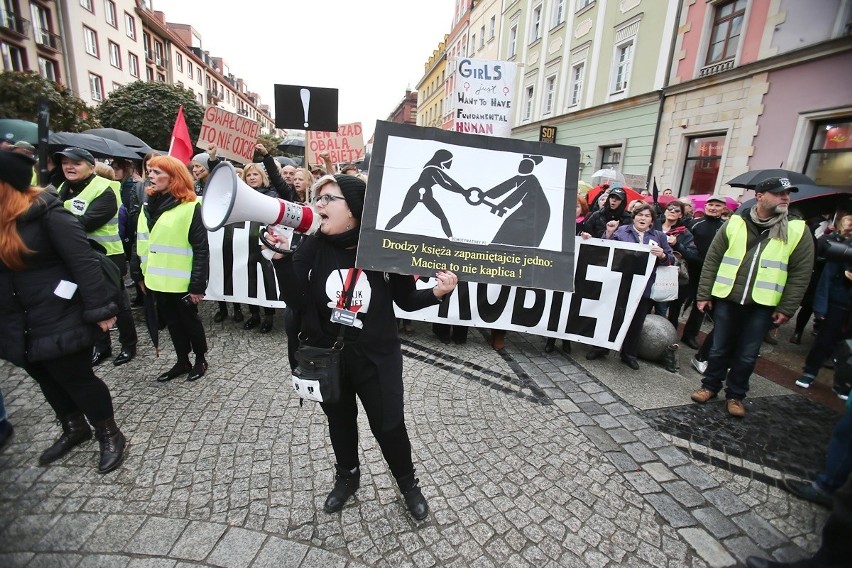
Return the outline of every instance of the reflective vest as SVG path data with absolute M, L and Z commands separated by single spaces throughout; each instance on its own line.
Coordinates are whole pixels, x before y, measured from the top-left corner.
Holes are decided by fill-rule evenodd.
M 119 222 L 118 210 L 121 203 L 120 196 L 119 184 L 96 175 L 80 194 L 64 201 L 64 207 L 74 215 L 83 216 L 91 203 L 101 195 L 104 191 L 111 190 L 115 195 L 117 207 L 114 215 L 107 223 L 87 234 L 87 238 L 101 245 L 106 251 L 106 255 L 123 254 L 123 247 L 119 233 L 118 220 Z M 60 193 L 65 185 L 64 181 L 59 188 Z
M 786 283 L 789 258 L 804 234 L 806 229 L 805 221 L 791 219 L 788 223 L 788 237 L 786 243 L 776 238 L 769 239 L 764 249 L 752 261 L 746 281 L 746 286 L 754 278 L 751 288 L 751 297 L 755 303 L 767 306 L 776 306 L 780 303 Z M 727 298 L 733 288 L 737 274 L 746 254 L 748 231 L 745 220 L 739 215 L 734 215 L 729 219 L 726 231 L 728 245 L 718 269 L 711 294 L 715 297 Z
M 188 238 L 189 230 L 198 200 L 191 202 L 184 202 L 162 213 L 149 233 L 147 218 L 143 211 L 139 214 L 137 228 L 137 250 L 146 287 L 154 291 L 180 293 L 185 293 L 189 290 L 193 259 L 193 250 Z

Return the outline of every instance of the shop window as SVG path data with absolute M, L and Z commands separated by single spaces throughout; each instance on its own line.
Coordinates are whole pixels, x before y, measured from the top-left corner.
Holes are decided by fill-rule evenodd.
M 684 166 L 680 190 L 678 195 L 703 194 L 713 193 L 716 187 L 720 169 L 721 159 L 725 141 L 725 135 L 713 135 L 709 136 L 697 137 L 689 139 L 688 151 Z

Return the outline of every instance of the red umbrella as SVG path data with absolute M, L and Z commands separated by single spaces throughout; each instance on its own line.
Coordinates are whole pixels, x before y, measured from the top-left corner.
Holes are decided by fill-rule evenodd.
M 642 196 L 638 192 L 626 185 L 619 186 L 625 191 L 628 203 L 638 199 L 642 199 Z M 591 205 L 594 201 L 604 189 L 603 185 L 599 185 L 589 190 L 586 196 L 587 202 Z
M 657 201 L 658 204 L 663 207 L 667 206 L 671 202 L 678 199 L 672 195 L 659 195 Z M 654 202 L 653 196 L 648 195 L 641 198 L 646 202 L 650 203 Z
M 695 211 L 703 211 L 706 203 L 709 198 L 712 197 L 712 194 L 698 194 L 689 196 L 692 200 Z M 733 211 L 739 206 L 738 202 L 732 197 L 728 196 L 724 196 L 727 207 Z

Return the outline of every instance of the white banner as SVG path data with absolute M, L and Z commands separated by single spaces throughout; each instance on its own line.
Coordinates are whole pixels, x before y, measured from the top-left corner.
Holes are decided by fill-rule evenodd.
M 596 239 L 583 240 L 578 237 L 576 241 L 576 267 L 573 293 L 559 292 L 491 284 L 461 282 L 455 292 L 442 304 L 414 312 L 406 312 L 397 308 L 397 316 L 404 319 L 515 331 L 565 339 L 612 349 L 619 349 L 655 265 L 649 246 Z M 285 307 L 285 303 L 278 300 L 278 289 L 272 266 L 259 253 L 257 234 L 260 224 L 247 222 L 224 228 L 209 234 L 210 252 L 210 280 L 205 299 L 220 300 L 274 307 Z M 431 278 L 418 278 L 417 287 L 430 288 L 435 285 Z M 226 261 L 231 269 L 225 271 Z
M 499 137 L 510 137 L 513 110 L 515 105 L 514 88 L 516 72 L 516 64 L 504 61 L 479 60 L 464 58 L 458 60 L 457 69 L 455 74 L 453 100 L 454 106 L 454 130 L 458 132 L 489 135 Z

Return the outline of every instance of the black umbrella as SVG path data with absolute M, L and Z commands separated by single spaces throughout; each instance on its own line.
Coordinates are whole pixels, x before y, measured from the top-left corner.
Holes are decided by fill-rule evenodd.
M 99 136 L 119 143 L 139 153 L 145 154 L 153 150 L 152 148 L 142 140 L 133 134 L 123 130 L 112 128 L 97 128 L 84 131 L 83 133 Z
M 146 327 L 155 349 L 156 356 L 159 357 L 159 331 L 165 328 L 165 324 L 160 324 L 158 313 L 158 307 L 154 293 L 150 290 L 146 290 L 144 294 L 144 312 Z
M 797 184 L 798 192 L 790 193 L 790 203 L 795 206 L 807 217 L 821 213 L 825 210 L 833 210 L 841 200 L 852 198 L 852 189 L 820 186 L 813 184 Z M 753 207 L 756 202 L 756 198 L 752 198 L 740 204 L 738 211 Z
M 732 187 L 739 187 L 752 189 L 760 182 L 770 178 L 787 178 L 791 184 L 798 186 L 804 184 L 815 186 L 816 182 L 802 173 L 777 168 L 775 169 L 766 169 L 750 171 L 739 175 L 726 183 Z
M 296 156 L 304 156 L 304 152 L 305 140 L 301 138 L 288 138 L 278 144 L 278 149 L 284 153 Z
M 0 119 L 0 139 L 19 141 L 25 141 L 34 145 L 38 145 L 38 126 L 36 123 L 18 119 Z
M 90 134 L 81 133 L 59 132 L 50 135 L 48 139 L 49 148 L 53 152 L 60 151 L 67 147 L 79 147 L 87 150 L 96 157 L 101 158 L 123 158 L 136 160 L 140 159 L 138 153 L 127 147 L 112 140 Z
M 278 161 L 281 166 L 287 166 L 300 167 L 302 159 L 284 156 L 276 156 L 274 160 Z

